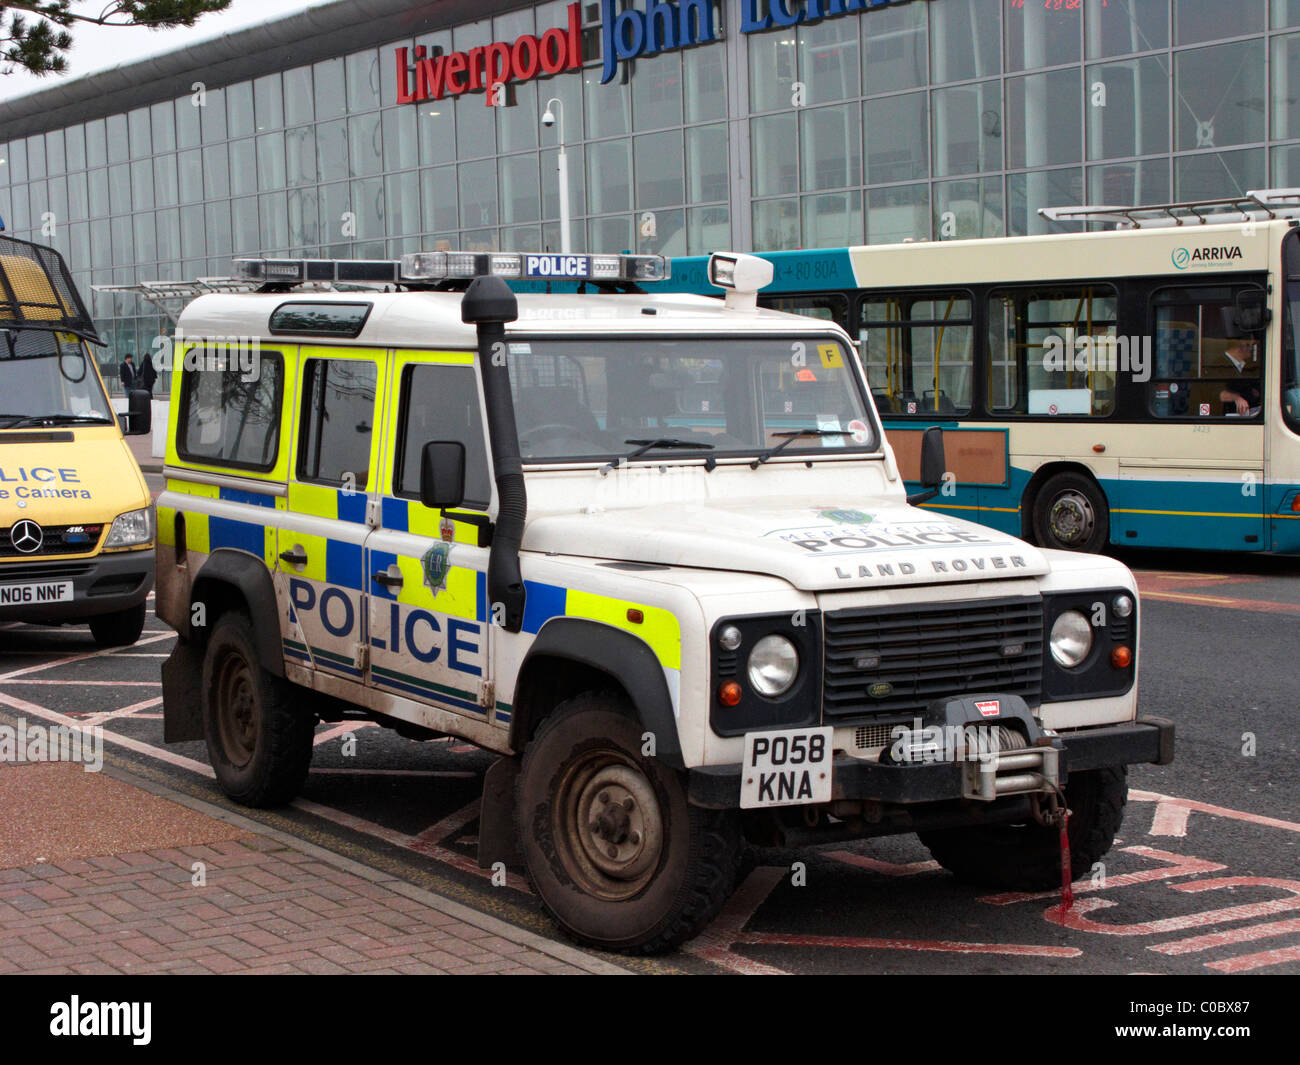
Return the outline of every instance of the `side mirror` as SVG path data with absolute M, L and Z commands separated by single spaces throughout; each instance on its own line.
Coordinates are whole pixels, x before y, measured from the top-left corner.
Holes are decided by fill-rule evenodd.
M 1257 289 L 1248 289 L 1237 292 L 1235 300 L 1235 326 L 1244 333 L 1255 333 L 1264 330 L 1272 316 L 1267 306 L 1265 293 Z
M 146 390 L 136 390 L 129 393 L 129 411 L 127 417 L 127 426 L 126 435 L 148 435 L 151 431 L 152 405 L 152 395 Z
M 920 471 L 920 478 L 923 491 L 907 496 L 907 503 L 914 504 L 925 502 L 937 496 L 946 471 L 945 451 L 942 427 L 930 426 L 924 432 L 922 439 Z
M 421 455 L 420 486 L 420 499 L 424 506 L 435 509 L 446 509 L 460 506 L 464 499 L 466 456 L 464 444 L 458 441 L 434 441 L 424 444 Z

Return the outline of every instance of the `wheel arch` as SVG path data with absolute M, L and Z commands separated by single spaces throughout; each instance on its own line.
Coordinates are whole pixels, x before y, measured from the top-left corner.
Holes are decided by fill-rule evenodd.
M 629 702 L 644 730 L 654 733 L 656 757 L 677 770 L 684 766 L 672 701 L 662 667 L 650 646 L 631 633 L 594 621 L 572 618 L 557 618 L 545 623 L 524 660 L 516 682 L 510 733 L 511 748 L 520 752 L 548 714 L 564 700 L 583 691 L 608 690 L 620 692 Z
M 1033 520 L 1033 514 L 1038 496 L 1044 484 L 1054 476 L 1063 473 L 1075 473 L 1086 477 L 1094 483 L 1109 511 L 1110 501 L 1094 470 L 1082 462 L 1071 460 L 1055 460 L 1043 464 L 1031 476 L 1022 494 L 1020 514 L 1021 524 L 1021 538 L 1030 543 L 1036 543 Z M 1106 539 L 1110 540 L 1110 530 Z
M 232 609 L 245 609 L 252 625 L 256 647 L 262 666 L 275 676 L 284 677 L 283 647 L 278 607 L 273 580 L 263 560 L 249 553 L 231 548 L 217 548 L 201 566 L 192 583 L 186 637 L 202 643 L 223 612 Z M 191 622 L 194 606 L 197 602 L 205 605 L 205 632 L 197 632 Z

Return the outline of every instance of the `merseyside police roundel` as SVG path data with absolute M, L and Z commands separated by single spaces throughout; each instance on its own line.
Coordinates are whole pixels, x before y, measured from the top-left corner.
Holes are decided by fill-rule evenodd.
M 443 542 L 437 542 L 431 546 L 422 558 L 424 578 L 424 582 L 435 594 L 445 588 L 449 568 L 450 544 Z

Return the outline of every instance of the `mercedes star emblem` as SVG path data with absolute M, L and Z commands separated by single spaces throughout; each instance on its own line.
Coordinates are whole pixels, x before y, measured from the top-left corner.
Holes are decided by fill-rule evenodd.
M 10 530 L 10 537 L 11 543 L 15 550 L 21 553 L 30 554 L 39 550 L 43 542 L 43 532 L 40 526 L 34 521 L 25 519 L 13 525 Z

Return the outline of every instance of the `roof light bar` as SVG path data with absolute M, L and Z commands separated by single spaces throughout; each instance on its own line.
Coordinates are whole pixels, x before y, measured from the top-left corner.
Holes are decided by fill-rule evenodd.
M 420 252 L 404 255 L 401 261 L 401 279 L 408 281 L 435 281 L 494 275 L 504 279 L 533 280 L 653 281 L 666 280 L 669 276 L 669 261 L 661 255 L 586 255 L 543 253 L 481 253 L 450 251 L 446 252 Z
M 273 284 L 279 283 L 326 282 L 392 284 L 399 282 L 398 263 L 389 260 L 274 259 L 270 258 L 238 258 L 233 263 L 236 277 L 248 281 Z

